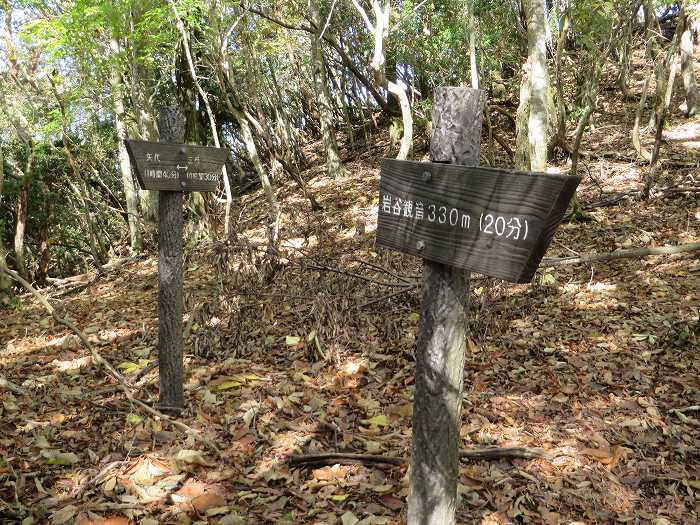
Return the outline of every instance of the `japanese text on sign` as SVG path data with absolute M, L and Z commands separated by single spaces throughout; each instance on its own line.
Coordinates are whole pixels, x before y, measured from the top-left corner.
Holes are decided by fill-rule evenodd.
M 416 201 L 404 199 L 385 193 L 381 197 L 381 204 L 380 213 L 412 219 L 419 221 L 426 221 L 468 230 L 472 228 L 472 215 L 456 208 L 430 202 Z M 527 239 L 529 227 L 527 219 L 511 216 L 505 216 L 481 211 L 478 218 L 478 224 L 479 232 L 515 241 Z

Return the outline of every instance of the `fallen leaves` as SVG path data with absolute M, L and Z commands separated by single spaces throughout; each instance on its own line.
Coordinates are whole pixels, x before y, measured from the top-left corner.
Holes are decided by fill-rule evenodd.
M 333 451 L 407 456 L 410 449 L 415 340 L 420 308 L 418 294 L 407 294 L 363 311 L 354 306 L 382 294 L 382 289 L 317 272 L 298 272 L 283 265 L 272 281 L 263 284 L 234 251 L 229 254 L 241 270 L 219 283 L 208 251 L 187 276 L 188 303 L 199 305 L 186 346 L 188 410 L 183 419 L 226 449 L 225 461 L 216 461 L 170 424 L 136 414 L 81 352 L 77 342 L 27 307 L 23 312 L 2 312 L 0 331 L 8 349 L 0 355 L 3 374 L 31 395 L 2 391 L 0 426 L 0 500 L 13 503 L 17 486 L 25 508 L 46 507 L 47 514 L 32 518 L 37 523 L 98 523 L 156 525 L 168 518 L 231 525 L 254 523 L 372 525 L 395 524 L 406 508 L 406 471 L 400 467 L 335 465 L 309 470 L 288 468 L 289 455 Z M 692 523 L 697 521 L 699 431 L 696 412 L 677 408 L 699 406 L 696 358 L 698 298 L 697 262 L 687 256 L 545 272 L 535 284 L 521 287 L 479 281 L 466 363 L 462 446 L 529 446 L 546 448 L 553 460 L 472 461 L 459 467 L 459 522 L 501 525 L 519 521 L 554 525 L 578 523 Z M 138 261 L 71 302 L 67 308 L 104 348 L 104 355 L 126 373 L 136 373 L 157 359 L 157 320 L 154 306 L 155 260 Z M 563 228 L 552 248 L 601 252 L 630 238 L 644 243 L 644 234 L 626 231 L 652 209 L 639 204 L 619 207 L 620 221 L 601 210 L 600 222 Z M 654 212 L 654 244 L 672 236 L 678 224 L 685 225 L 684 201 L 668 203 Z M 415 275 L 421 268 L 412 258 L 373 252 L 365 245 L 357 252 L 400 275 Z M 316 256 L 346 264 L 337 244 L 320 236 Z M 156 373 L 141 380 L 144 395 L 157 400 Z M 358 166 L 367 176 L 366 195 L 376 191 L 376 174 Z M 356 198 L 340 190 L 355 180 L 341 179 L 336 187 L 339 198 Z M 341 211 L 335 209 L 317 220 L 328 221 Z M 198 350 L 217 354 L 203 360 Z

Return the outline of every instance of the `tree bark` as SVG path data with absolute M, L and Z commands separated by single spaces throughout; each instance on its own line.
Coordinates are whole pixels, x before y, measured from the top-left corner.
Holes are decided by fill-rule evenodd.
M 531 167 L 530 152 L 528 137 L 528 122 L 530 110 L 530 65 L 528 60 L 523 65 L 519 96 L 519 103 L 516 116 L 516 139 L 515 168 L 524 171 L 530 171 Z
M 1 270 L 7 267 L 6 259 L 7 253 L 4 243 L 3 234 L 3 228 L 0 228 L 0 308 L 9 304 L 13 298 L 11 281 L 5 272 Z M 0 201 L 2 198 L 4 179 L 4 148 L 0 142 Z
M 688 15 L 685 13 L 679 23 L 684 24 L 684 28 L 680 42 L 681 70 L 687 105 L 686 114 L 690 117 L 700 113 L 700 93 L 697 86 L 693 64 L 693 55 L 694 47 Z
M 14 244 L 15 264 L 17 271 L 22 278 L 29 280 L 25 251 L 25 234 L 28 215 L 28 197 L 32 174 L 34 153 L 32 145 L 30 148 L 26 165 L 21 181 L 16 209 L 16 224 L 14 238 Z
M 183 304 L 182 290 L 183 286 L 183 212 L 184 196 L 183 192 L 159 191 L 159 200 L 159 354 L 160 406 L 165 410 L 180 412 L 184 407 L 183 335 L 182 328 Z M 159 126 L 161 142 L 172 143 L 182 143 L 185 135 L 185 115 L 179 107 L 161 109 Z
M 416 346 L 416 373 L 413 420 L 413 437 L 408 515 L 408 525 L 454 525 L 458 497 L 457 492 L 464 357 L 467 329 L 469 274 L 463 270 L 426 260 L 424 264 L 422 309 L 420 331 Z M 482 92 L 469 88 L 440 88 L 435 92 L 433 114 L 433 134 L 430 153 L 432 161 L 475 165 L 479 162 L 483 101 Z
M 530 69 L 530 108 L 528 122 L 528 136 L 530 155 L 530 167 L 532 171 L 542 172 L 546 170 L 549 134 L 550 102 L 551 96 L 549 89 L 549 75 L 547 70 L 546 53 L 546 2 L 542 0 L 527 0 L 528 40 L 528 49 Z
M 571 149 L 567 143 L 566 134 L 566 103 L 564 97 L 561 66 L 562 56 L 569 27 L 569 13 L 567 8 L 560 18 L 560 24 L 555 57 L 555 73 L 557 122 L 553 146 L 558 146 L 565 152 L 570 153 Z
M 321 46 L 320 33 L 323 22 L 319 9 L 318 0 L 308 0 L 309 10 L 315 29 L 311 34 L 311 60 L 312 74 L 318 102 L 321 131 L 327 158 L 327 173 L 333 178 L 342 176 L 344 172 L 339 153 L 334 130 L 332 107 L 325 67 L 325 60 Z
M 642 192 L 642 199 L 648 198 L 656 180 L 656 171 L 666 116 L 671 102 L 675 80 L 678 70 L 679 65 L 676 57 L 676 53 L 680 38 L 682 27 L 678 26 L 666 54 L 665 60 L 661 61 L 659 69 L 661 72 L 660 78 L 662 79 L 661 83 L 657 85 L 657 93 L 661 98 L 657 101 L 657 105 L 655 113 L 655 140 L 649 163 L 649 168 L 644 178 L 644 186 Z
M 124 142 L 127 138 L 126 125 L 126 113 L 124 105 L 124 94 L 122 76 L 119 70 L 116 66 L 110 73 L 110 84 L 115 112 L 114 116 L 117 135 L 119 164 L 125 196 L 127 208 L 131 250 L 136 253 L 142 250 L 142 241 L 138 223 L 139 213 L 139 197 L 135 187 L 131 171 L 130 159 Z M 115 37 L 110 37 L 110 48 L 113 54 L 120 53 L 120 47 Z

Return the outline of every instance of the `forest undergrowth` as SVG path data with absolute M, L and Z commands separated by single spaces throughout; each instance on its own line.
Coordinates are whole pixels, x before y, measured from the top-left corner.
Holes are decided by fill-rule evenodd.
M 131 404 L 70 332 L 59 326 L 28 296 L 0 318 L 1 373 L 17 388 L 0 390 L 0 523 L 180 523 L 399 524 L 406 518 L 407 466 L 365 462 L 296 468 L 287 463 L 292 455 L 340 452 L 408 458 L 410 451 L 415 339 L 419 324 L 421 263 L 417 258 L 374 249 L 380 158 L 395 154 L 386 131 L 379 131 L 353 151 L 343 150 L 347 172 L 342 178 L 328 179 L 319 163 L 303 175 L 323 210 L 313 212 L 293 182 L 275 181 L 283 213 L 279 264 L 269 267 L 258 251 L 265 243 L 266 205 L 260 190 L 237 201 L 232 236 L 186 252 L 185 273 L 186 422 L 222 450 L 220 457 L 164 420 L 156 420 Z M 695 252 L 572 266 L 543 266 L 530 285 L 513 285 L 473 275 L 461 434 L 464 451 L 486 446 L 540 448 L 545 457 L 462 462 L 460 473 L 458 522 L 497 525 L 512 523 L 572 524 L 576 523 L 693 524 L 700 522 L 700 383 L 697 366 L 700 325 L 700 261 Z M 680 244 L 700 241 L 697 167 L 700 160 L 700 118 L 684 119 L 677 102 L 664 134 L 660 188 L 647 202 L 637 199 L 646 166 L 638 163 L 629 138 L 637 100 L 604 99 L 584 142 L 579 199 L 587 220 L 562 223 L 546 256 L 559 257 L 628 248 Z M 135 259 L 44 291 L 105 358 L 136 384 L 137 398 L 157 403 L 157 370 L 139 373 L 157 359 L 157 261 L 153 256 Z M 497 120 L 499 132 L 513 140 L 507 120 Z M 673 192 L 679 186 L 695 186 L 695 192 Z M 508 157 L 496 156 L 498 165 L 508 166 Z

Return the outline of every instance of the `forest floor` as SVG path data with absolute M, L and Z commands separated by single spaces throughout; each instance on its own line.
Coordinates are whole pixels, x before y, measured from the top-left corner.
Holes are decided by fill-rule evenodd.
M 0 371 L 27 395 L 0 388 L 0 523 L 100 523 L 337 524 L 401 524 L 405 519 L 408 474 L 404 466 L 361 464 L 291 468 L 285 460 L 296 453 L 345 452 L 410 457 L 415 338 L 419 324 L 421 263 L 417 258 L 374 249 L 380 159 L 395 152 L 383 131 L 353 153 L 345 151 L 347 175 L 329 180 L 320 164 L 303 174 L 323 211 L 313 213 L 294 185 L 280 180 L 277 195 L 283 208 L 282 263 L 273 275 L 258 261 L 256 245 L 264 244 L 267 213 L 261 191 L 246 195 L 237 202 L 235 233 L 229 241 L 187 250 L 185 269 L 186 423 L 219 447 L 221 456 L 161 419 L 156 421 L 126 399 L 75 338 L 25 295 L 21 307 L 0 316 Z M 530 285 L 514 285 L 474 276 L 461 432 L 463 450 L 487 446 L 541 448 L 547 458 L 468 461 L 460 467 L 458 523 L 492 525 L 512 523 L 577 524 L 619 523 L 664 525 L 700 523 L 700 380 L 697 373 L 700 332 L 700 263 L 698 252 L 540 269 Z M 44 289 L 111 363 L 132 379 L 157 356 L 157 259 L 145 256 L 106 271 L 81 290 Z M 557 231 L 547 257 L 700 241 L 699 193 L 668 193 L 640 202 L 633 194 L 588 212 L 590 221 L 564 224 Z M 585 173 L 578 195 L 584 207 L 639 188 L 646 166 L 637 163 L 629 139 L 637 101 L 606 100 L 583 144 Z M 685 119 L 676 105 L 664 134 L 660 187 L 699 185 L 700 118 Z M 157 403 L 157 369 L 140 378 L 138 398 Z M 509 122 L 493 116 L 500 132 L 512 138 Z

